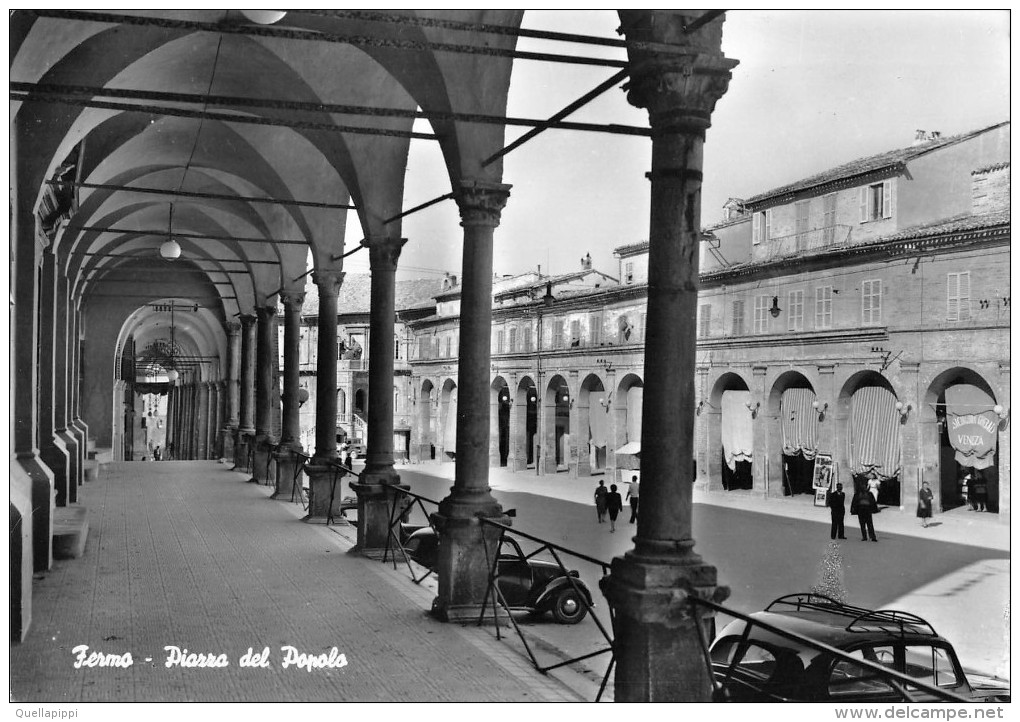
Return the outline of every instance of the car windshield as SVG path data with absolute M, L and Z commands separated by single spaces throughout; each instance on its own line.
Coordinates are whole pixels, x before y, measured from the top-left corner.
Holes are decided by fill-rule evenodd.
M 738 636 L 718 640 L 711 650 L 712 661 L 717 664 L 717 669 L 725 675 L 732 666 L 734 674 L 755 679 L 755 684 L 778 694 L 787 694 L 796 691 L 802 684 L 804 671 L 803 664 L 794 651 L 783 649 L 752 640 L 742 642 Z M 718 668 L 725 667 L 726 672 Z

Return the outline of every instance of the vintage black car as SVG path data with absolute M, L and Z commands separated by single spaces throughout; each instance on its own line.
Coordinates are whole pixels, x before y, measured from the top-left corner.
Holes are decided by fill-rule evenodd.
M 853 660 L 866 660 L 974 702 L 1010 701 L 1009 683 L 989 677 L 966 676 L 951 643 L 936 633 L 931 624 L 914 614 L 890 610 L 871 610 L 844 604 L 817 593 L 799 593 L 778 598 L 763 611 L 749 615 L 753 622 L 738 619 L 727 625 L 711 644 L 710 653 L 717 688 L 716 699 L 738 702 L 891 702 L 904 700 L 893 681 Z M 854 659 L 842 658 L 764 628 L 760 622 L 835 648 Z M 934 694 L 908 684 L 902 686 L 917 701 L 940 701 Z
M 562 624 L 577 624 L 585 618 L 589 606 L 594 606 L 592 594 L 575 569 L 566 573 L 555 563 L 527 557 L 515 539 L 503 536 L 497 562 L 497 585 L 509 608 L 515 611 L 526 611 L 538 616 L 550 612 L 556 621 Z M 429 569 L 434 570 L 437 562 L 439 538 L 432 527 L 417 527 L 402 524 L 403 547 L 411 559 Z

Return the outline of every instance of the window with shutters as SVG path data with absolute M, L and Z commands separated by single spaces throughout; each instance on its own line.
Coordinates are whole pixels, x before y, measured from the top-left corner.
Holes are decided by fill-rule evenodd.
M 752 219 L 752 244 L 758 244 L 771 238 L 771 223 L 772 211 L 767 210 L 754 213 Z
M 797 250 L 806 250 L 808 238 L 809 201 L 806 200 L 795 203 L 796 243 Z
M 865 325 L 881 324 L 881 280 L 875 279 L 863 281 L 861 289 L 862 299 L 862 324 Z
M 743 335 L 745 332 L 745 304 L 744 300 L 736 300 L 732 302 L 732 320 L 731 331 L 732 335 Z
M 708 337 L 710 333 L 711 313 L 711 305 L 707 304 L 703 304 L 699 306 L 699 317 L 698 336 L 703 338 Z
M 891 217 L 891 181 L 886 181 L 860 188 L 860 219 L 862 223 Z
M 446 337 L 445 342 L 445 357 L 448 358 L 452 356 L 452 335 Z
M 580 320 L 576 319 L 570 322 L 570 347 L 581 346 L 581 327 Z
M 836 194 L 832 193 L 823 197 L 823 243 L 830 244 L 835 241 L 836 221 Z
M 625 264 L 624 280 L 627 285 L 633 283 L 633 262 L 629 262 Z
M 518 351 L 517 344 L 517 328 L 512 326 L 509 330 L 509 352 L 514 353 Z
M 647 340 L 647 313 L 642 313 L 640 317 L 640 328 L 639 333 L 641 334 L 640 338 L 643 340 Z
M 595 346 L 601 345 L 602 339 L 602 318 L 600 314 L 591 314 L 588 321 L 589 325 L 589 329 L 590 345 Z
M 755 298 L 754 321 L 754 334 L 761 334 L 767 333 L 768 329 L 768 321 L 770 302 L 770 296 L 758 296 Z
M 564 323 L 563 319 L 556 319 L 553 323 L 553 348 L 563 348 L 564 342 Z
M 832 311 L 832 304 L 833 286 L 822 286 L 816 288 L 815 329 L 824 329 L 831 328 L 833 316 Z
M 947 321 L 963 321 L 971 318 L 970 303 L 970 272 L 947 273 Z
M 530 325 L 524 326 L 522 331 L 523 343 L 523 352 L 532 352 L 532 329 Z
M 802 331 L 804 318 L 804 294 L 803 290 L 789 291 L 788 298 L 787 316 L 788 320 L 788 330 L 793 331 Z
M 441 340 L 439 336 L 434 337 L 433 358 L 441 358 Z
M 504 330 L 498 330 L 496 336 L 496 353 L 500 354 L 504 353 Z

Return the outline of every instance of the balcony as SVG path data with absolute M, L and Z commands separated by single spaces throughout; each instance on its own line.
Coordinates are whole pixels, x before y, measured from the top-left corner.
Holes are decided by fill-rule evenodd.
M 845 225 L 836 225 L 824 228 L 820 228 L 792 235 L 772 238 L 752 247 L 752 261 L 757 262 L 765 262 L 799 254 L 851 243 L 852 227 Z

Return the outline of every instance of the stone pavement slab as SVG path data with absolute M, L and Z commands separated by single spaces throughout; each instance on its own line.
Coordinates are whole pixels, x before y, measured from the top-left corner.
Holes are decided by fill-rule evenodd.
M 33 599 L 33 623 L 25 643 L 10 647 L 12 702 L 144 702 L 177 701 L 231 702 L 424 701 L 552 701 L 581 699 L 554 679 L 541 675 L 486 630 L 439 623 L 426 614 L 431 595 L 377 561 L 346 553 L 350 543 L 331 529 L 299 522 L 291 503 L 269 500 L 270 488 L 245 483 L 245 476 L 213 461 L 109 464 L 101 478 L 88 484 L 84 496 L 91 528 L 83 558 L 57 562 L 50 571 L 37 575 Z M 167 646 L 226 659 L 228 666 L 219 668 L 166 667 Z M 283 667 L 285 646 L 326 661 L 335 646 L 334 668 Z M 75 667 L 79 645 L 124 662 L 130 653 L 132 666 Z M 243 669 L 237 663 L 250 647 L 257 654 L 269 647 L 269 666 Z

